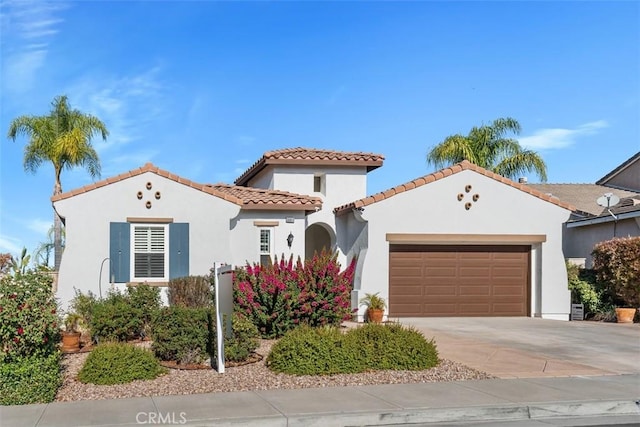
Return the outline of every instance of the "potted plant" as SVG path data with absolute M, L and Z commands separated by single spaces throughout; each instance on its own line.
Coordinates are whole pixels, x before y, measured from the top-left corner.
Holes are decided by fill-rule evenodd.
M 378 293 L 372 294 L 366 293 L 364 297 L 360 301 L 360 305 L 363 305 L 367 307 L 366 314 L 366 318 L 368 322 L 377 323 L 381 323 L 384 315 L 384 311 L 386 307 L 386 303 L 385 299 L 379 296 Z
M 81 315 L 72 312 L 67 314 L 64 321 L 65 329 L 62 333 L 62 350 L 65 352 L 72 352 L 80 350 L 80 338 L 81 334 L 78 329 L 79 323 L 83 317 Z
M 615 310 L 617 323 L 633 323 L 636 311 L 636 308 L 628 307 L 616 307 Z

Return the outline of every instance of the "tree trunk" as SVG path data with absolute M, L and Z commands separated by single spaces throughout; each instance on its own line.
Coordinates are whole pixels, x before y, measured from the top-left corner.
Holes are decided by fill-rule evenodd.
M 62 223 L 60 218 L 54 209 L 54 270 L 59 271 L 60 264 L 62 255 Z
M 60 218 L 54 208 L 54 270 L 57 272 L 60 266 L 62 254 L 62 223 Z M 62 189 L 59 180 L 59 173 L 57 173 L 57 177 L 56 182 L 54 186 L 54 196 L 62 193 Z

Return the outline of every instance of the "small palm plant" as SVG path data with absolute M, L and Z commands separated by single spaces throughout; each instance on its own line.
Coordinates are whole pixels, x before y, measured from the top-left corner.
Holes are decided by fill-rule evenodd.
M 369 294 L 371 293 L 366 293 L 364 297 L 360 301 L 360 305 L 367 306 L 366 317 L 369 322 L 377 323 L 381 323 L 384 315 L 384 311 L 386 307 L 386 303 L 385 299 L 379 296 L 379 293 Z

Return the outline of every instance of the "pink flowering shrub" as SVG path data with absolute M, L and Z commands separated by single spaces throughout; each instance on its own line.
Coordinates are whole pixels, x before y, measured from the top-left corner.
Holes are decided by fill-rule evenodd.
M 287 261 L 281 259 L 268 266 L 249 265 L 234 272 L 234 289 L 235 309 L 250 319 L 258 328 L 262 336 L 266 338 L 280 337 L 289 330 L 300 324 L 306 324 L 311 326 L 338 325 L 351 317 L 350 298 L 355 267 L 355 258 L 346 269 L 341 272 L 336 254 L 324 251 L 303 263 L 299 258 L 294 266 L 292 257 Z
M 28 271 L 24 274 L 18 274 L 0 278 L 0 362 L 9 362 L 30 356 L 47 356 L 55 352 L 60 338 L 58 324 L 57 304 L 51 289 L 52 279 L 46 272 Z

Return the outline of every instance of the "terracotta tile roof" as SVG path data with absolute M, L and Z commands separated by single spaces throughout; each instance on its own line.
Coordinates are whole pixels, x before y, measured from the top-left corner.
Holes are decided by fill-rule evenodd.
M 598 180 L 595 184 L 601 185 L 605 185 L 616 175 L 636 162 L 640 162 L 640 151 L 632 156 L 613 170 L 603 177 Z
M 413 180 L 390 189 L 356 201 L 338 207 L 334 209 L 334 213 L 339 215 L 347 212 L 355 208 L 361 208 L 391 197 L 395 195 L 430 183 L 465 170 L 471 170 L 505 184 L 520 190 L 531 195 L 569 210 L 574 211 L 575 207 L 569 203 L 565 202 L 536 190 L 529 185 L 517 183 L 509 179 L 480 167 L 466 160 L 462 162 Z
M 228 201 L 237 205 L 244 209 L 291 210 L 297 210 L 314 211 L 321 206 L 321 200 L 313 197 L 278 191 L 255 189 L 244 187 L 239 187 L 223 184 L 199 184 L 166 171 L 150 163 L 146 163 L 144 166 L 97 182 L 86 186 L 51 197 L 53 202 L 69 198 L 130 178 L 149 172 L 153 173 L 176 182 Z
M 272 209 L 291 210 L 295 207 L 299 210 L 314 210 L 321 208 L 322 202 L 320 198 L 297 194 L 283 191 L 269 190 L 238 186 L 223 184 L 215 184 L 210 187 L 215 191 L 242 200 L 242 205 L 243 209 Z
M 235 185 L 246 185 L 248 181 L 256 175 L 268 165 L 302 165 L 335 166 L 366 166 L 368 172 L 383 165 L 384 156 L 378 154 L 359 152 L 350 152 L 316 149 L 297 147 L 266 152 L 263 156 L 244 172 L 240 177 L 235 180 Z
M 612 193 L 617 196 L 622 200 L 632 198 L 640 198 L 640 193 L 617 189 L 595 184 L 548 184 L 527 184 L 531 187 L 545 194 L 553 196 L 563 201 L 574 205 L 578 211 L 580 211 L 588 216 L 592 215 L 597 216 L 607 210 L 595 203 L 597 199 L 607 193 Z

